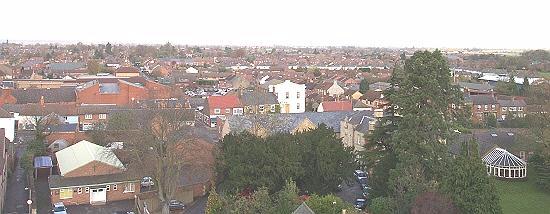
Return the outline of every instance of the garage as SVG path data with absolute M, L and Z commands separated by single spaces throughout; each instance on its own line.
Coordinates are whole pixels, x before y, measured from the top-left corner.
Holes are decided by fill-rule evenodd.
M 106 188 L 98 188 L 94 189 L 90 189 L 90 204 L 105 204 L 106 202 Z

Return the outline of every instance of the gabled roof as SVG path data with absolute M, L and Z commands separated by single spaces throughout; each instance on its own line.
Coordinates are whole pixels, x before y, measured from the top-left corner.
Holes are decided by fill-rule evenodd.
M 0 118 L 13 118 L 13 116 L 8 112 L 2 108 L 0 108 Z
M 122 163 L 111 150 L 105 147 L 100 146 L 84 140 L 55 153 L 57 160 L 59 164 L 59 168 L 61 176 L 63 176 L 70 172 L 75 170 L 87 164 L 95 161 L 110 165 L 114 167 L 119 168 L 124 170 L 125 168 Z
M 12 96 L 16 98 L 16 104 L 39 103 L 41 98 L 44 97 L 44 102 L 47 103 L 76 102 L 76 97 L 75 88 L 71 87 L 60 87 L 62 88 L 40 89 L 19 89 L 8 91 L 3 90 L 2 93 L 11 93 Z
M 499 103 L 501 107 L 523 107 L 527 106 L 526 102 L 523 100 L 519 100 L 515 99 L 517 100 L 498 100 L 498 104 Z
M 494 88 L 495 87 L 489 84 L 477 83 L 459 82 L 458 85 L 463 88 L 471 89 L 475 90 L 488 92 L 493 90 Z
M 496 104 L 497 102 L 495 98 L 491 95 L 471 95 L 470 98 L 473 104 L 476 105 L 477 105 Z
M 277 97 L 272 93 L 270 93 L 256 90 L 254 91 L 245 91 L 240 94 L 240 99 L 243 105 L 246 106 L 262 105 L 271 104 L 278 104 Z
M 352 103 L 351 101 L 324 101 L 319 105 L 323 107 L 323 111 L 326 112 L 346 111 L 351 111 L 353 110 Z
M 292 214 L 315 214 L 304 201 L 296 210 L 294 210 Z
M 210 109 L 218 108 L 222 109 L 225 108 L 229 108 L 242 107 L 241 103 L 239 99 L 236 95 L 225 95 L 223 96 L 210 96 L 207 98 L 207 102 Z

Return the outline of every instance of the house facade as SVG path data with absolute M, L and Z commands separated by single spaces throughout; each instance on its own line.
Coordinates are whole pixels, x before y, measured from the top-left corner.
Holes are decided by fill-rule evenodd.
M 244 108 L 244 114 L 258 114 L 275 113 L 280 111 L 279 102 L 278 104 L 277 98 L 274 94 L 262 91 L 255 90 L 253 91 L 244 91 L 239 93 L 239 97 L 242 104 Z
M 143 86 L 133 83 L 128 82 L 123 80 L 118 80 L 114 82 L 109 82 L 101 83 L 98 81 L 92 81 L 87 83 L 83 86 L 77 89 L 76 96 L 76 102 L 79 104 L 104 104 L 127 105 L 135 103 L 140 100 L 144 100 L 148 98 L 148 90 Z
M 53 175 L 49 177 L 49 185 L 51 196 L 51 203 L 63 202 L 65 205 L 100 204 L 104 204 L 108 202 L 115 201 L 134 199 L 136 194 L 140 192 L 140 178 L 135 179 L 125 173 L 126 169 L 113 152 L 108 148 L 97 145 L 87 141 L 80 141 L 80 142 L 55 153 L 59 166 L 60 175 Z
M 490 114 L 496 118 L 498 118 L 498 114 L 500 106 L 495 97 L 491 95 L 472 95 L 468 97 L 471 99 L 472 109 L 472 118 L 476 121 L 485 121 Z
M 499 105 L 500 109 L 499 119 L 501 120 L 505 120 L 510 117 L 517 117 L 521 118 L 525 117 L 526 113 L 525 112 L 525 108 L 527 105 L 525 101 L 524 100 L 512 98 L 513 99 L 508 100 L 504 100 L 500 99 L 497 101 Z
M 0 128 L 0 169 L 0 212 L 4 213 L 4 204 L 6 193 L 7 186 L 8 166 L 8 151 L 7 147 L 8 145 L 8 139 L 4 137 L 1 137 L 4 133 L 4 129 Z
M 347 147 L 351 147 L 357 151 L 363 151 L 364 147 L 367 142 L 366 136 L 367 136 L 369 132 L 374 130 L 375 126 L 377 120 L 375 119 L 372 111 L 361 111 L 346 117 L 340 121 L 340 136 L 342 139 L 343 144 Z
M 215 127 L 222 121 L 226 119 L 226 117 L 233 115 L 244 115 L 244 109 L 240 100 L 237 95 L 225 95 L 223 96 L 210 96 L 207 98 L 207 102 L 206 106 L 200 114 L 201 114 L 202 119 L 205 123 L 211 127 Z
M 303 84 L 298 84 L 294 83 L 289 80 L 285 80 L 284 82 L 279 84 L 273 85 L 269 85 L 269 92 L 273 93 L 277 96 L 277 100 L 280 106 L 280 113 L 301 113 L 305 112 L 305 96 L 306 96 L 305 92 L 306 86 Z

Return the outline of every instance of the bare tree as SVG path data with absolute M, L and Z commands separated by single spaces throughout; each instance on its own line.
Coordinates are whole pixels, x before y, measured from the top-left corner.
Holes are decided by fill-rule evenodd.
M 131 134 L 125 147 L 129 152 L 129 169 L 134 170 L 140 174 L 152 177 L 155 183 L 157 194 L 156 194 L 162 205 L 162 214 L 169 214 L 169 202 L 175 197 L 178 186 L 181 180 L 183 168 L 185 164 L 184 152 L 186 144 L 192 143 L 194 138 L 190 137 L 189 127 L 185 122 L 189 117 L 189 112 L 175 109 L 143 109 L 133 116 L 136 121 L 137 129 L 127 133 Z

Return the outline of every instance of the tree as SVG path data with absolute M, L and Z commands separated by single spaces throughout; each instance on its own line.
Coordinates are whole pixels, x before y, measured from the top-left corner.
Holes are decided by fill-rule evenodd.
M 225 192 L 237 192 L 248 188 L 255 189 L 266 187 L 271 191 L 279 191 L 288 180 L 295 179 L 298 185 L 302 190 L 322 194 L 335 191 L 343 181 L 351 179 L 351 173 L 355 168 L 354 155 L 349 148 L 345 148 L 339 138 L 335 135 L 333 130 L 322 124 L 316 129 L 293 134 L 276 134 L 263 138 L 257 136 L 262 134 L 262 129 L 257 130 L 253 127 L 250 131 L 256 135 L 246 132 L 238 134 L 227 134 L 222 141 L 222 147 L 217 162 L 217 172 L 223 179 L 220 186 Z
M 491 114 L 488 114 L 485 118 L 485 126 L 488 128 L 496 128 L 497 124 L 497 120 L 495 115 Z
M 462 144 L 461 153 L 456 157 L 448 167 L 448 171 L 442 183 L 441 188 L 442 192 L 446 194 L 449 198 L 453 200 L 454 204 L 462 213 L 502 213 L 498 192 L 490 177 L 487 177 L 486 168 L 482 163 L 478 154 L 477 144 L 473 141 L 467 141 Z
M 355 208 L 350 204 L 344 201 L 340 198 L 336 196 L 331 194 L 329 195 L 321 196 L 314 194 L 305 203 L 317 214 L 329 214 L 342 213 L 342 210 L 346 210 L 346 212 L 351 214 L 356 212 Z
M 390 177 L 390 185 L 394 192 L 397 204 L 405 207 L 399 208 L 398 211 L 408 211 L 407 206 L 418 193 L 435 188 L 444 175 L 449 158 L 447 145 L 453 138 L 453 130 L 457 127 L 455 123 L 461 114 L 462 109 L 449 107 L 453 104 L 459 106 L 463 105 L 463 98 L 457 87 L 451 84 L 450 72 L 446 60 L 439 51 L 423 51 L 414 53 L 412 57 L 405 61 L 404 72 L 398 72 L 397 84 L 400 87 L 388 96 L 391 103 L 401 117 L 395 131 L 391 137 L 392 146 L 397 158 L 396 168 L 391 170 Z M 404 175 L 411 175 L 407 179 Z
M 394 200 L 390 198 L 386 197 L 378 197 L 373 199 L 372 199 L 369 207 L 369 211 L 374 214 L 391 214 L 395 213 L 394 209 Z
M 112 45 L 108 42 L 105 46 L 105 52 L 110 55 L 113 53 L 112 50 Z
M 94 75 L 98 73 L 102 70 L 101 65 L 95 60 L 89 60 L 87 64 L 87 68 L 88 74 Z
M 290 180 L 286 184 L 284 188 L 276 194 L 276 206 L 275 210 L 276 210 L 280 213 L 292 213 L 300 203 L 301 202 L 299 198 L 298 191 L 299 191 L 297 187 L 295 182 Z
M 361 80 L 359 90 L 362 94 L 365 94 L 369 89 L 369 84 L 367 80 L 367 78 L 366 80 L 365 78 Z
M 526 96 L 530 88 L 530 85 L 529 80 L 527 76 L 525 76 L 523 80 L 523 83 L 521 89 L 521 94 L 524 96 Z
M 415 199 L 410 212 L 412 214 L 438 214 L 442 213 L 451 214 L 457 214 L 459 213 L 455 206 L 453 205 L 452 201 L 443 195 L 439 193 L 435 192 L 425 192 L 416 197 Z
M 125 142 L 125 147 L 129 152 L 130 159 L 127 167 L 131 173 L 150 176 L 154 179 L 155 185 L 157 188 L 157 197 L 161 202 L 163 214 L 169 214 L 168 203 L 174 197 L 186 165 L 196 156 L 191 154 L 200 152 L 200 148 L 192 148 L 188 147 L 196 142 L 190 137 L 189 128 L 185 123 L 189 118 L 188 113 L 180 110 L 164 109 L 145 109 L 139 111 L 139 117 L 134 118 L 136 128 L 128 130 L 128 142 Z
M 103 52 L 101 50 L 97 49 L 95 49 L 93 57 L 95 59 L 103 59 L 104 57 Z
M 224 207 L 226 204 L 224 202 L 224 198 L 219 195 L 216 191 L 215 185 L 212 185 L 212 187 L 210 191 L 209 190 L 209 195 L 207 199 L 207 203 L 205 213 L 208 214 L 214 214 L 221 213 L 224 208 Z

